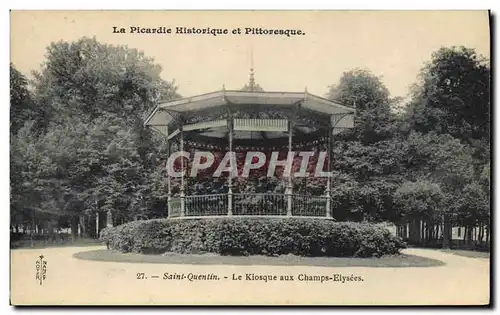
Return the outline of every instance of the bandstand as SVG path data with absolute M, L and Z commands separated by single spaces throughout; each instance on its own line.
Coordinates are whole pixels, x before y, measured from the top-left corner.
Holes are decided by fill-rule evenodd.
M 326 152 L 330 155 L 334 135 L 353 127 L 355 110 L 350 107 L 339 104 L 307 92 L 265 92 L 255 83 L 252 70 L 249 84 L 242 90 L 226 90 L 224 86 L 218 91 L 159 104 L 145 120 L 145 125 L 164 135 L 167 140 L 168 155 L 174 151 L 173 146 L 179 151 L 185 151 L 186 147 L 207 149 L 218 148 L 223 151 L 236 152 L 243 150 L 281 150 L 293 155 L 294 150 L 306 144 L 310 149 L 324 145 Z M 332 219 L 331 193 L 332 185 L 330 175 L 325 180 L 325 187 L 321 194 L 311 194 L 295 190 L 293 176 L 283 179 L 283 192 L 277 188 L 268 192 L 245 191 L 238 188 L 240 179 L 227 173 L 226 178 L 212 179 L 204 179 L 204 183 L 223 183 L 220 189 L 193 191 L 200 184 L 197 180 L 184 175 L 174 179 L 168 176 L 168 219 L 231 216 L 262 216 L 317 217 Z M 328 156 L 326 167 L 329 175 L 331 171 L 332 157 Z M 186 169 L 185 159 L 180 159 L 182 169 Z

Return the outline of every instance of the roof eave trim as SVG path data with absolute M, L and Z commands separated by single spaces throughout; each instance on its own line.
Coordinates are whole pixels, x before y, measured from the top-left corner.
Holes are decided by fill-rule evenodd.
M 160 105 L 157 105 L 150 115 L 147 117 L 144 123 L 144 126 L 147 126 L 148 125 L 150 121 L 154 116 L 157 112 L 160 107 Z
M 330 100 L 313 94 L 307 93 L 308 96 L 310 96 L 318 101 L 322 102 L 323 103 L 333 105 L 346 109 L 350 112 L 355 113 L 356 111 L 356 109 L 345 105 L 340 104 L 336 102 Z

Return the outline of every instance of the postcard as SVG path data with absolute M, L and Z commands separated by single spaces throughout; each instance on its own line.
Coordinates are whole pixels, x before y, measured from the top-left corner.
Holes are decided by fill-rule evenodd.
M 10 300 L 12 305 L 238 305 L 385 306 L 490 305 L 491 191 L 491 113 L 490 16 L 486 11 L 12 11 L 11 16 L 10 112 Z

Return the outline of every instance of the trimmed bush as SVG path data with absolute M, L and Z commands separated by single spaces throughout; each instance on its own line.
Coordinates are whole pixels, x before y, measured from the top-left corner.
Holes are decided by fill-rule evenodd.
M 406 246 L 400 238 L 393 235 L 386 229 L 378 225 L 367 223 L 339 222 L 317 219 L 293 218 L 249 218 L 228 217 L 213 219 L 195 219 L 173 220 L 163 219 L 132 222 L 118 226 L 104 229 L 101 233 L 101 239 L 105 241 L 111 249 L 123 252 L 132 252 L 148 254 L 161 254 L 166 252 L 185 253 L 217 253 L 223 255 L 261 255 L 274 256 L 290 254 L 302 256 L 363 257 L 379 257 L 385 255 L 398 254 L 400 249 Z

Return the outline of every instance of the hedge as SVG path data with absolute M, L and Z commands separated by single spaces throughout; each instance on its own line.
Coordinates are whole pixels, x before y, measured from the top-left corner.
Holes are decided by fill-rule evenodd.
M 162 219 L 130 222 L 119 226 L 106 228 L 101 231 L 101 239 L 107 243 L 109 248 L 123 252 L 131 252 L 147 254 L 159 254 L 170 252 L 187 254 L 210 253 L 215 253 L 223 255 L 261 255 L 274 256 L 290 254 L 302 256 L 363 257 L 379 257 L 385 255 L 398 254 L 400 249 L 406 246 L 400 238 L 393 235 L 387 229 L 375 224 L 350 222 L 337 222 L 319 219 L 295 218 L 249 218 L 227 217 L 229 218 L 172 220 Z

